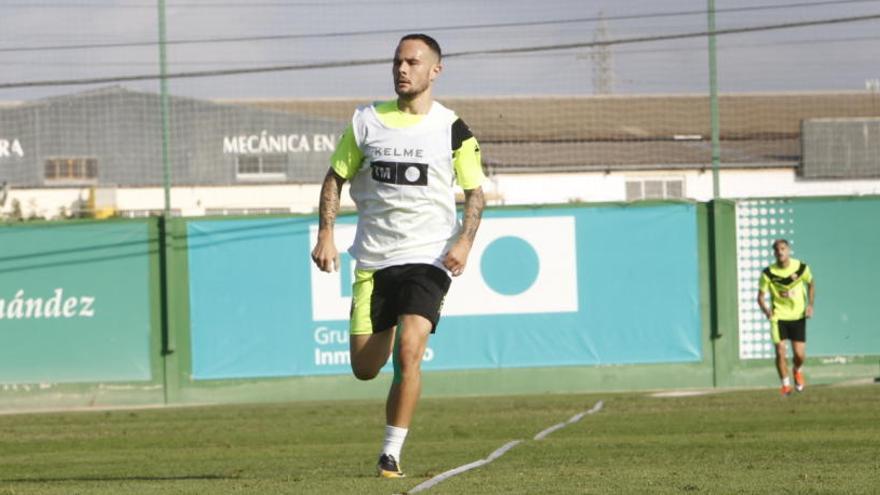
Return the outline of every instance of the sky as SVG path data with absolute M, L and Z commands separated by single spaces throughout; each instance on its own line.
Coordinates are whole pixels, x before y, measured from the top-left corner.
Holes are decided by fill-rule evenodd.
M 603 88 L 615 94 L 687 94 L 708 92 L 707 37 L 611 44 L 605 51 L 584 47 L 503 54 L 474 52 L 589 43 L 597 39 L 616 41 L 707 31 L 706 0 L 376 0 L 167 0 L 166 16 L 168 73 L 178 73 L 338 62 L 340 67 L 168 80 L 171 94 L 208 98 L 283 98 L 380 97 L 392 95 L 390 58 L 400 35 L 423 31 L 437 38 L 446 53 L 459 55 L 447 58 L 435 94 L 451 96 L 590 95 Z M 147 0 L 0 0 L 0 66 L 0 101 L 21 101 L 87 90 L 111 84 L 5 87 L 24 83 L 159 74 L 157 1 Z M 880 78 L 880 18 L 861 21 L 717 36 L 719 91 L 723 92 L 866 90 L 866 82 Z M 718 30 L 880 14 L 880 0 L 716 0 Z M 158 80 L 121 83 L 132 90 L 159 91 Z M 603 72 L 604 85 L 595 84 L 598 59 L 611 68 Z M 381 64 L 349 65 L 346 61 L 380 60 Z

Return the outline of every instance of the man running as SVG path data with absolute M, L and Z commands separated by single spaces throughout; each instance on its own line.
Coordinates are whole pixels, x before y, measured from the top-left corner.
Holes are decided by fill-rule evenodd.
M 806 338 L 806 319 L 812 317 L 815 295 L 815 285 L 810 268 L 803 262 L 790 257 L 790 245 L 786 239 L 777 239 L 773 244 L 776 262 L 763 270 L 759 283 L 758 304 L 771 323 L 772 338 L 775 345 L 777 370 L 782 383 L 781 393 L 785 396 L 790 395 L 792 391 L 791 380 L 787 367 L 785 340 L 790 340 L 792 344 L 794 365 L 793 370 L 795 388 L 799 393 L 804 390 L 803 364 L 806 356 L 805 348 Z M 764 296 L 769 290 L 772 301 L 772 308 L 768 306 Z M 808 294 L 805 294 L 804 285 L 808 286 Z
M 359 380 L 374 379 L 393 353 L 394 376 L 387 399 L 385 437 L 377 467 L 380 476 L 394 478 L 405 476 L 400 467 L 401 452 L 421 391 L 420 367 L 430 334 L 436 330 L 442 303 L 451 281 L 450 277 L 463 274 L 485 205 L 481 185 L 484 180 L 477 141 L 460 117 L 432 99 L 432 85 L 442 71 L 440 47 L 434 39 L 421 33 L 403 36 L 395 50 L 392 71 L 397 99 L 358 108 L 331 159 L 331 164 L 322 186 L 319 209 L 320 220 L 317 243 L 312 252 L 312 259 L 323 272 L 339 270 L 339 256 L 334 240 L 334 227 L 343 182 L 351 181 L 350 193 L 359 213 L 355 240 L 349 251 L 356 261 L 350 323 L 350 346 L 352 371 Z M 462 187 L 465 196 L 463 220 L 459 225 L 455 204 L 454 182 Z

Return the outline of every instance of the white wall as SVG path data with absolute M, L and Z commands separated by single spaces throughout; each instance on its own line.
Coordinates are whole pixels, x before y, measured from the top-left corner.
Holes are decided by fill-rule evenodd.
M 539 203 L 565 203 L 571 201 L 597 202 L 626 201 L 625 183 L 628 179 L 675 178 L 684 180 L 684 192 L 686 197 L 701 201 L 707 201 L 713 199 L 713 178 L 711 169 L 706 170 L 626 172 L 569 174 L 521 174 L 499 175 L 493 178 L 503 204 L 515 205 Z M 729 198 L 880 194 L 880 180 L 819 181 L 799 179 L 792 168 L 773 169 L 746 169 L 722 170 L 719 174 L 720 196 Z
M 513 205 L 553 203 L 621 201 L 625 198 L 625 176 L 616 174 L 593 173 L 589 174 L 521 174 L 497 175 L 490 180 L 502 203 Z
M 62 216 L 62 209 L 65 217 L 78 209 L 89 199 L 89 188 L 64 188 L 62 189 L 13 189 L 9 190 L 5 203 L 0 209 L 0 213 L 7 215 L 12 212 L 12 203 L 17 200 L 20 204 L 22 215 L 26 218 L 36 217 L 50 219 Z
M 721 196 L 734 198 L 749 197 L 810 196 L 849 195 L 880 195 L 880 179 L 848 180 L 806 180 L 797 178 L 793 169 L 770 169 L 761 171 L 735 170 L 723 172 L 721 186 Z M 711 198 L 711 187 L 710 194 L 705 199 Z
M 278 210 L 285 210 L 292 213 L 309 213 L 316 211 L 321 185 L 309 184 L 307 185 L 259 185 L 212 187 L 175 187 L 171 189 L 171 205 L 173 210 L 179 210 L 183 216 L 201 216 L 212 210 L 221 209 L 242 210 L 246 209 L 255 210 L 265 209 Z M 164 193 L 162 188 L 139 188 L 135 189 L 119 189 L 116 194 L 117 209 L 128 211 L 143 211 L 161 209 L 164 201 Z M 354 206 L 348 195 L 347 188 L 343 190 L 342 207 Z
M 251 210 L 282 210 L 293 213 L 310 213 L 317 210 L 320 185 L 256 185 L 228 187 L 175 187 L 171 189 L 171 208 L 186 216 L 201 216 L 214 209 Z M 92 193 L 90 187 L 63 189 L 10 189 L 6 202 L 0 211 L 7 216 L 12 210 L 12 202 L 17 199 L 21 207 L 23 216 L 51 219 L 61 217 L 63 208 L 68 215 L 75 211 L 80 203 L 84 209 Z M 105 200 L 123 213 L 139 215 L 146 215 L 164 208 L 164 190 L 158 187 L 152 188 L 123 188 L 112 190 L 110 195 L 99 193 L 99 198 L 105 196 Z M 345 185 L 341 203 L 343 207 L 354 207 Z M 103 206 L 99 200 L 97 207 Z
M 626 201 L 625 183 L 629 179 L 674 178 L 684 179 L 684 192 L 687 198 L 703 201 L 713 199 L 713 183 L 711 169 L 707 170 L 558 174 L 520 174 L 496 175 L 483 184 L 489 204 L 521 205 L 578 202 L 605 202 Z M 176 187 L 171 190 L 172 208 L 186 216 L 201 216 L 214 210 L 231 209 L 230 213 L 267 210 L 297 213 L 317 212 L 320 184 L 303 185 L 254 185 L 219 187 Z M 819 181 L 799 179 L 792 168 L 722 170 L 719 175 L 721 196 L 729 198 L 880 194 L 880 180 Z M 1 212 L 9 214 L 13 199 L 19 200 L 25 217 L 57 218 L 63 208 L 71 212 L 78 203 L 89 201 L 90 188 L 67 188 L 63 189 L 12 189 Z M 164 194 L 162 188 L 131 188 L 111 191 L 110 199 L 119 211 L 142 214 L 163 209 Z M 353 207 L 346 185 L 342 195 L 342 207 Z

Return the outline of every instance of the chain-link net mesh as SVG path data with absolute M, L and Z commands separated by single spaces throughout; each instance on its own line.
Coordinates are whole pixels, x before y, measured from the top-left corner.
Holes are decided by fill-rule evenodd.
M 540 3 L 521 1 L 266 1 L 168 0 L 167 7 L 168 164 L 173 212 L 184 215 L 313 211 L 327 162 L 356 105 L 393 97 L 390 59 L 400 35 L 423 31 L 436 37 L 445 51 L 444 68 L 433 95 L 469 123 L 482 146 L 484 164 L 490 177 L 523 174 L 634 174 L 603 198 L 626 199 L 706 196 L 663 173 L 710 169 L 712 160 L 706 4 L 681 0 L 656 2 L 561 1 Z M 149 1 L 74 0 L 61 3 L 14 2 L 5 6 L 0 55 L 5 70 L 0 85 L 0 208 L 5 216 L 149 215 L 163 211 L 162 105 L 159 94 L 158 5 Z M 783 169 L 808 179 L 805 150 L 825 156 L 824 177 L 835 177 L 841 131 L 829 128 L 812 142 L 804 142 L 803 123 L 830 118 L 842 123 L 880 117 L 880 87 L 876 56 L 880 47 L 878 2 L 847 0 L 758 3 L 716 1 L 721 169 Z M 864 184 L 850 182 L 827 186 L 842 194 L 862 193 Z

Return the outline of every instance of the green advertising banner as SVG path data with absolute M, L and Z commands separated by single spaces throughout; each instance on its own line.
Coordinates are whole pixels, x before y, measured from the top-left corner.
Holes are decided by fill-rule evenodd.
M 0 384 L 40 384 L 151 380 L 150 347 L 150 241 L 147 221 L 132 222 L 93 222 L 31 225 L 0 228 Z
M 767 322 L 756 305 L 758 278 L 762 269 L 773 262 L 772 241 L 783 237 L 791 242 L 792 256 L 810 265 L 816 285 L 815 316 L 807 323 L 807 343 L 809 356 L 863 356 L 880 354 L 880 324 L 876 315 L 877 285 L 880 275 L 880 197 L 864 198 L 798 198 L 749 200 L 739 201 L 736 206 L 739 303 L 739 354 L 741 359 L 769 358 L 774 355 Z

